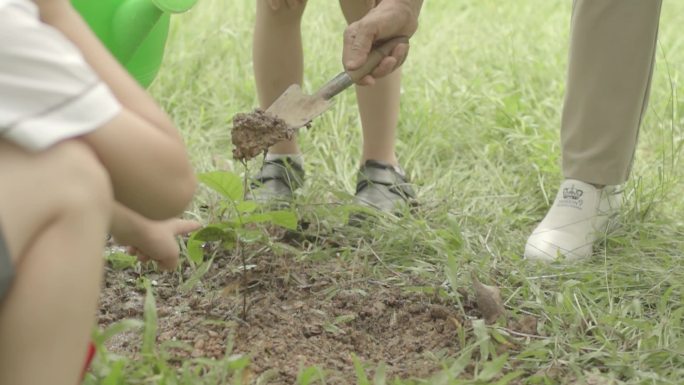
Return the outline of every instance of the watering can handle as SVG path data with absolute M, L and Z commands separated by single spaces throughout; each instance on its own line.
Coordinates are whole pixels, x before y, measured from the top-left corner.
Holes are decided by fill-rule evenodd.
M 187 11 L 193 7 L 197 2 L 197 0 L 151 0 L 158 8 L 164 12 L 173 13 L 182 13 Z
M 114 32 L 114 43 L 116 48 L 116 52 L 119 52 L 119 59 L 123 62 L 127 62 L 135 53 L 147 36 L 165 13 L 178 13 L 186 11 L 194 5 L 197 0 L 129 0 L 122 3 L 116 12 L 112 21 L 112 28 Z

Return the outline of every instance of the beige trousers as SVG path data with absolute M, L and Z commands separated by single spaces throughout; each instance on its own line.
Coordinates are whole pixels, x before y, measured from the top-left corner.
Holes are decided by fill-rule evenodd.
M 574 4 L 571 31 L 567 85 L 561 125 L 561 139 L 563 158 L 562 165 L 564 177 L 596 184 L 612 185 L 624 183 L 629 175 L 637 141 L 639 127 L 646 108 L 654 64 L 661 0 L 576 0 Z

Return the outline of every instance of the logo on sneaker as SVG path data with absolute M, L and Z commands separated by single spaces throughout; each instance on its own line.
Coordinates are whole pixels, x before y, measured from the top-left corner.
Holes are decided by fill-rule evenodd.
M 558 206 L 563 207 L 570 207 L 574 208 L 581 209 L 583 204 L 583 200 L 582 197 L 584 193 L 583 190 L 579 189 L 573 185 L 569 188 L 563 188 L 563 199 L 559 200 Z
M 563 191 L 563 198 L 565 199 L 569 199 L 578 200 L 582 197 L 583 193 L 583 190 L 578 189 L 573 185 L 569 188 L 564 188 Z

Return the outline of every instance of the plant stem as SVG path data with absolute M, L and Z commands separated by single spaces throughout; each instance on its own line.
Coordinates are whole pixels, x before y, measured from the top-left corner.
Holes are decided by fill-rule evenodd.
M 242 317 L 245 322 L 247 321 L 247 267 L 245 255 L 244 251 L 242 247 L 239 235 L 236 239 L 236 252 L 238 253 L 241 260 L 243 271 L 242 269 L 241 283 L 243 295 L 242 296 Z M 247 194 L 248 172 L 248 168 L 245 160 L 242 161 L 244 172 L 243 180 L 244 192 L 243 198 L 246 198 Z

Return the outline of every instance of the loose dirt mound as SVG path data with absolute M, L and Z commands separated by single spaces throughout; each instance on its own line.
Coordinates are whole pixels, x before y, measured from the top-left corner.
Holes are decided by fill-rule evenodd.
M 412 292 L 364 277 L 357 266 L 338 260 L 296 262 L 293 257 L 262 256 L 251 259 L 246 291 L 242 289 L 240 272 L 236 272 L 237 262 L 228 257 L 218 258 L 201 283 L 187 294 L 182 294 L 176 289 L 178 282 L 174 275 L 151 275 L 157 284 L 156 289 L 159 320 L 159 342 L 173 340 L 188 343 L 188 350 L 174 349 L 175 358 L 223 356 L 227 340 L 232 338 L 234 345 L 233 353 L 246 353 L 252 358 L 251 371 L 256 376 L 268 369 L 275 373 L 272 384 L 293 384 L 300 366 L 318 365 L 326 369 L 329 384 L 355 383 L 352 352 L 366 363 L 386 363 L 388 376 L 425 377 L 440 368 L 434 356 L 457 354 L 456 326 L 463 323 L 454 306 L 434 301 L 434 297 Z M 100 322 L 103 326 L 123 318 L 141 316 L 144 293 L 134 288 L 135 274 L 131 271 L 116 271 L 108 269 L 103 295 Z M 137 352 L 137 336 L 129 335 L 111 341 L 109 348 L 121 352 Z M 241 319 L 243 295 L 247 295 L 248 311 L 247 320 Z M 189 276 L 192 272 L 188 269 L 183 275 Z
M 234 159 L 239 160 L 249 160 L 264 152 L 271 146 L 281 141 L 292 139 L 295 131 L 283 120 L 270 115 L 259 109 L 255 109 L 252 113 L 239 113 L 234 116 L 232 132 L 233 154 Z

